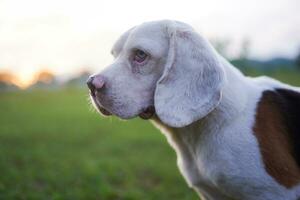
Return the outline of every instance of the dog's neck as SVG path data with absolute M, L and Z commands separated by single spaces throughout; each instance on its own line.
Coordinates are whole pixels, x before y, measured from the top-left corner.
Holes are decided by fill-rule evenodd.
M 233 119 L 236 115 L 240 114 L 245 108 L 247 104 L 248 96 L 248 91 L 244 89 L 249 87 L 249 83 L 243 74 L 236 68 L 225 59 L 224 58 L 220 56 L 220 61 L 223 66 L 225 73 L 226 79 L 224 87 L 222 90 L 222 98 L 219 105 L 216 107 L 214 111 L 207 116 L 209 119 L 210 115 L 217 117 L 220 117 L 224 119 L 229 119 L 229 120 Z
M 153 122 L 155 126 L 159 128 L 166 137 L 169 143 L 174 149 L 177 155 L 178 161 L 182 165 L 186 164 L 187 165 L 179 168 L 188 168 L 188 170 L 182 170 L 183 175 L 186 171 L 191 172 L 183 176 L 187 179 L 186 180 L 190 186 L 193 186 L 195 182 L 198 182 L 199 172 L 196 166 L 188 163 L 194 163 L 195 159 L 195 153 L 199 145 L 199 141 L 203 136 L 216 133 L 221 133 L 222 128 L 228 123 L 237 118 L 237 116 L 242 114 L 247 105 L 247 91 L 243 89 L 249 87 L 244 84 L 248 84 L 243 74 L 224 59 L 219 59 L 224 67 L 227 79 L 224 87 L 222 91 L 222 98 L 218 106 L 210 113 L 205 117 L 185 127 L 177 128 L 170 127 L 161 122 L 158 116 L 154 116 L 151 121 Z

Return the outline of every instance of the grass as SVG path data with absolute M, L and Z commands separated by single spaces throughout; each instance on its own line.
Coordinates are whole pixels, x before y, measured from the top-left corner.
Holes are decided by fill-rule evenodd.
M 67 89 L 54 91 L 28 91 L 4 93 L 0 93 L 0 199 L 92 199 L 111 200 L 122 199 L 126 200 L 135 199 L 197 199 L 196 195 L 189 189 L 177 169 L 175 153 L 168 145 L 165 138 L 148 122 L 137 119 L 126 122 L 113 118 L 102 118 L 88 107 L 86 91 L 82 90 Z
M 300 70 L 278 70 L 266 72 L 254 70 L 248 70 L 244 72 L 246 74 L 250 76 L 254 77 L 258 76 L 262 74 L 267 74 L 267 75 L 283 82 L 286 83 L 296 86 L 300 87 Z
M 198 198 L 194 192 L 188 188 L 177 168 L 175 154 L 166 141 L 163 135 L 148 122 L 137 119 L 125 122 L 114 118 L 102 118 L 88 107 L 86 90 L 64 89 L 52 91 L 42 91 L 38 90 L 0 93 L 0 199 L 88 199 L 111 200 L 157 199 L 161 200 L 166 199 L 190 200 Z M 286 82 L 300 86 L 300 75 L 296 73 L 275 73 L 271 75 Z M 247 74 L 256 75 L 252 71 Z

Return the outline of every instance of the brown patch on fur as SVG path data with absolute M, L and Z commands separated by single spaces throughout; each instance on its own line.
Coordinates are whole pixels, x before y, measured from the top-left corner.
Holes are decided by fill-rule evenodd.
M 285 115 L 286 113 L 283 112 L 281 103 L 280 98 L 280 94 L 272 91 L 265 91 L 259 103 L 257 108 L 256 121 L 255 125 L 253 129 L 259 143 L 260 149 L 265 167 L 268 174 L 272 176 L 277 182 L 286 187 L 290 188 L 294 186 L 300 182 L 300 170 L 298 165 L 296 161 L 296 154 L 294 145 L 295 143 L 291 138 L 290 130 L 286 122 Z

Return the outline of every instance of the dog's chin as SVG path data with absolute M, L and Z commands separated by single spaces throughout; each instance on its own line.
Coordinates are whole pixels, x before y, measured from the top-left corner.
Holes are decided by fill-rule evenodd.
M 98 111 L 100 113 L 104 116 L 109 116 L 114 115 L 122 119 L 130 119 L 135 117 L 138 116 L 143 119 L 146 120 L 152 118 L 155 113 L 155 109 L 154 106 L 149 106 L 143 109 L 141 109 L 141 111 L 136 113 L 135 115 L 127 115 L 115 112 L 112 112 L 105 108 L 101 105 L 98 103 L 97 99 L 96 99 L 92 96 L 91 95 L 92 102 L 94 106 Z
M 143 119 L 146 120 L 152 118 L 155 113 L 155 110 L 153 106 L 150 106 L 144 109 L 142 109 L 142 111 L 137 114 L 129 115 L 127 115 L 119 113 L 113 113 L 104 108 L 100 106 L 99 105 L 98 109 L 102 115 L 107 116 L 114 115 L 120 118 L 125 120 L 130 119 L 131 119 L 138 116 Z
M 91 101 L 94 106 L 98 112 L 102 114 L 104 116 L 109 116 L 113 114 L 106 109 L 100 105 L 99 104 L 96 99 L 93 95 L 90 95 Z
M 94 104 L 98 112 L 102 114 L 104 116 L 110 116 L 113 114 L 107 110 L 103 107 L 97 104 L 99 103 L 95 102 L 94 103 Z
M 104 108 L 99 106 L 98 109 L 100 113 L 104 116 L 109 116 L 113 114 Z

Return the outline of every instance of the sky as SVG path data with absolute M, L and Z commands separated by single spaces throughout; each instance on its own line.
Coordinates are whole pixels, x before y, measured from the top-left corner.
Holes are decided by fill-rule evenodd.
M 250 40 L 250 49 L 249 56 L 253 58 L 264 59 L 280 56 L 293 58 L 300 50 L 300 16 L 299 12 L 300 0 L 266 0 L 262 1 L 252 0 L 198 0 L 194 1 L 190 0 L 153 0 L 149 1 L 127 0 L 71 0 L 0 0 L 0 71 L 10 71 L 18 75 L 24 84 L 30 82 L 34 73 L 42 69 L 46 69 L 58 74 L 74 74 L 86 68 L 94 72 L 100 71 L 113 60 L 109 52 L 115 40 L 126 30 L 142 22 L 163 19 L 174 19 L 188 23 L 203 35 L 210 39 L 230 40 L 229 54 L 233 57 L 238 55 L 242 41 Z

